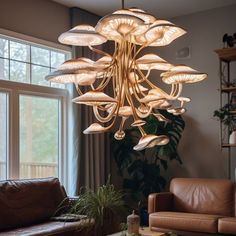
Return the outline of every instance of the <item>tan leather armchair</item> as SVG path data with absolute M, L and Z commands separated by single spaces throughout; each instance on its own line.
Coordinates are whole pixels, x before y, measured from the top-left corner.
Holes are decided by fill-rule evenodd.
M 149 225 L 152 230 L 161 231 L 170 231 L 178 233 L 182 235 L 216 235 L 227 234 L 236 235 L 235 199 L 235 192 L 234 185 L 230 180 L 208 179 L 180 178 L 176 178 L 171 181 L 170 187 L 170 191 L 165 193 L 154 193 L 149 195 L 148 203 L 149 221 Z

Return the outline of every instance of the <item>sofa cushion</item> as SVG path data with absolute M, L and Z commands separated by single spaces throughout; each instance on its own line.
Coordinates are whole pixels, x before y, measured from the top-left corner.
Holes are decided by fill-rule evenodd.
M 82 221 L 72 222 L 50 222 L 50 221 L 44 223 L 26 227 L 18 228 L 13 230 L 2 232 L 1 231 L 0 236 L 13 236 L 17 235 L 22 236 L 36 236 L 55 235 L 71 235 L 69 236 L 78 235 L 86 235 L 84 230 L 82 233 L 81 229 Z
M 21 227 L 41 222 L 47 219 L 53 215 L 58 206 L 62 201 L 65 197 L 65 193 L 62 191 L 59 180 L 56 178 L 43 178 L 45 179 L 24 180 L 0 181 L 0 230 L 3 230 L 11 228 Z
M 228 180 L 210 179 L 200 179 L 188 178 L 189 179 L 182 178 L 176 178 L 171 181 L 170 192 L 174 193 L 173 203 L 175 212 L 176 211 L 192 213 L 207 214 L 217 215 L 232 216 L 234 207 L 234 186 L 232 182 Z
M 236 217 L 231 217 L 227 218 L 223 218 L 219 219 L 218 225 L 218 229 L 219 233 L 227 234 L 231 234 L 236 235 Z
M 152 227 L 177 230 L 190 231 L 196 232 L 217 233 L 218 228 L 217 227 L 217 223 L 218 219 L 222 216 L 214 215 L 200 214 L 196 214 L 177 212 L 157 212 L 149 215 L 149 225 Z

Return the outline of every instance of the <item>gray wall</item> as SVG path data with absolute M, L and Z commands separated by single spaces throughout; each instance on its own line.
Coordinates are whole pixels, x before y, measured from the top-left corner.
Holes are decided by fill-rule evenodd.
M 166 175 L 171 176 L 209 177 L 220 178 L 227 177 L 227 154 L 226 150 L 221 151 L 219 139 L 219 122 L 213 119 L 213 111 L 219 107 L 219 97 L 218 60 L 214 50 L 222 47 L 221 39 L 223 34 L 227 32 L 231 34 L 236 32 L 236 5 L 228 7 L 215 9 L 191 15 L 176 18 L 170 20 L 178 25 L 184 27 L 188 32 L 188 34 L 178 39 L 169 46 L 158 49 L 152 48 L 151 52 L 159 53 L 162 57 L 173 63 L 180 64 L 186 64 L 201 71 L 208 73 L 209 77 L 205 82 L 192 85 L 186 85 L 182 94 L 192 98 L 192 102 L 187 106 L 188 111 L 184 116 L 186 123 L 186 127 L 179 151 L 184 163 L 182 166 L 174 162 Z M 70 28 L 69 9 L 52 1 L 42 0 L 1 0 L 0 11 L 0 28 L 6 29 L 53 42 L 56 42 L 59 35 Z M 176 50 L 186 46 L 191 46 L 191 58 L 184 60 L 176 60 L 175 57 Z M 233 162 L 232 169 L 232 177 L 235 164 Z M 158 79 L 153 75 L 153 79 Z M 115 167 L 113 173 L 117 171 Z
M 2 28 L 26 35 L 53 42 L 58 42 L 57 39 L 62 32 L 67 31 L 70 27 L 69 8 L 65 7 L 52 1 L 44 0 L 1 0 L 0 7 L 0 28 Z
M 186 122 L 186 126 L 179 150 L 181 156 L 183 161 L 183 166 L 173 162 L 169 171 L 170 176 L 206 177 L 219 178 L 227 178 L 227 149 L 221 151 L 219 133 L 219 122 L 213 118 L 213 111 L 219 108 L 220 100 L 220 94 L 218 90 L 219 86 L 219 65 L 218 58 L 214 50 L 223 47 L 221 40 L 224 33 L 233 34 L 236 30 L 236 5 L 228 7 L 215 9 L 194 14 L 171 19 L 172 22 L 186 29 L 188 34 L 178 39 L 169 46 L 157 50 L 155 49 L 150 51 L 158 53 L 165 59 L 174 64 L 185 64 L 198 70 L 208 73 L 208 80 L 198 83 L 185 86 L 182 94 L 193 99 L 187 106 L 188 112 L 183 116 Z M 187 46 L 191 47 L 191 59 L 176 59 L 176 51 Z M 234 171 L 235 161 L 232 165 L 232 179 L 234 179 Z M 232 155 L 232 160 L 235 160 L 235 155 Z

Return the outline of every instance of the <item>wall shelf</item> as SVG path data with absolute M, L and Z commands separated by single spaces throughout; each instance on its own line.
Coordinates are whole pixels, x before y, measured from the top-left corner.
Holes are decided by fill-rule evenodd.
M 221 90 L 223 92 L 231 92 L 236 91 L 236 87 L 230 86 L 232 87 L 222 87 Z
M 216 49 L 215 51 L 218 55 L 221 60 L 224 61 L 228 62 L 232 61 L 236 61 L 236 47 L 234 47 L 230 48 Z
M 236 147 L 236 144 L 222 144 L 222 148 L 225 148 Z
M 215 51 L 219 57 L 220 81 L 220 108 L 224 107 L 226 103 L 227 104 L 230 104 L 232 92 L 236 92 L 236 86 L 228 86 L 228 87 L 224 84 L 232 84 L 231 73 L 231 62 L 236 61 L 236 47 L 231 47 L 233 48 L 229 48 L 217 49 Z M 220 133 L 221 147 L 223 148 L 227 148 L 228 152 L 228 177 L 230 180 L 231 176 L 231 148 L 235 148 L 236 144 L 228 144 L 230 133 L 229 127 L 226 131 L 225 135 L 223 135 L 224 129 L 224 125 L 221 121 L 220 123 Z M 236 115 L 236 111 L 233 110 L 231 111 L 228 110 L 233 116 Z

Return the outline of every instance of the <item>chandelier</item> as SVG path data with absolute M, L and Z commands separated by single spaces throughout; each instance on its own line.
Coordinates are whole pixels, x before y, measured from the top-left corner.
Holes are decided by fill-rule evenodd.
M 153 114 L 160 122 L 169 122 L 159 111 L 163 109 L 174 115 L 182 115 L 186 110 L 183 105 L 191 100 L 189 98 L 180 96 L 182 91 L 183 84 L 199 82 L 207 77 L 206 73 L 201 73 L 185 65 L 173 65 L 157 55 L 152 53 L 144 54 L 143 49 L 150 47 L 160 47 L 168 45 L 173 41 L 187 32 L 169 21 L 157 19 L 152 15 L 138 8 L 132 8 L 126 9 L 122 8 L 106 16 L 99 20 L 95 28 L 89 25 L 79 25 L 60 35 L 59 42 L 64 44 L 76 46 L 86 46 L 94 52 L 103 56 L 95 61 L 84 57 L 66 61 L 57 68 L 58 69 L 45 77 L 47 81 L 66 84 L 69 83 L 74 83 L 79 95 L 71 101 L 76 103 L 91 106 L 98 123 L 94 123 L 84 130 L 84 134 L 91 134 L 108 131 L 112 128 L 117 121 L 120 122 L 119 127 L 114 136 L 118 140 L 125 138 L 124 126 L 125 122 L 131 118 L 131 126 L 138 128 L 142 136 L 134 149 L 138 151 L 158 145 L 166 145 L 169 141 L 169 137 L 165 135 L 161 135 L 147 134 L 142 126 L 146 123 L 144 119 Z M 170 93 L 166 92 L 154 83 L 149 80 L 149 76 L 152 70 L 158 70 L 163 72 L 160 75 L 162 81 L 170 86 Z M 113 56 L 95 47 L 104 43 L 108 40 L 114 41 L 114 50 Z M 81 87 L 88 86 L 87 92 L 83 93 Z

